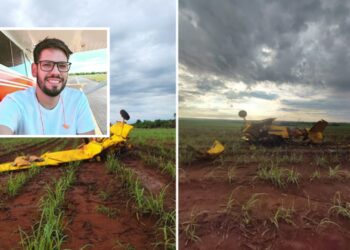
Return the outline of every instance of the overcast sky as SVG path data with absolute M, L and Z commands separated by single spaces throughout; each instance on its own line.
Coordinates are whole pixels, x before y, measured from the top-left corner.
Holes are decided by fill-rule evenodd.
M 128 111 L 132 121 L 139 119 L 143 120 L 166 119 L 173 118 L 176 108 L 176 42 L 176 1 L 151 0 L 147 1 L 135 0 L 72 1 L 62 0 L 51 1 L 41 0 L 23 0 L 19 1 L 3 0 L 0 4 L 1 13 L 0 20 L 0 27 L 110 27 L 110 40 L 111 95 L 110 99 L 111 121 L 120 120 L 119 110 L 124 109 Z
M 337 0 L 332 1 L 324 0 L 285 1 L 279 0 L 219 0 L 215 1 L 205 0 L 179 0 L 179 113 L 181 117 L 197 117 L 239 119 L 237 112 L 244 108 L 248 113 L 248 119 L 258 119 L 270 117 L 276 117 L 280 120 L 311 121 L 323 118 L 329 121 L 350 121 L 350 2 Z

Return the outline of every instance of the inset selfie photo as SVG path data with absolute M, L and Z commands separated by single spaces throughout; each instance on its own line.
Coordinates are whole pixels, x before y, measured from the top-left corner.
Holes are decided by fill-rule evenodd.
M 109 57 L 109 28 L 86 28 L 82 29 L 64 28 L 37 29 L 2 28 L 0 32 L 0 136 L 7 137 L 17 136 L 24 137 L 43 137 L 47 136 L 54 137 L 109 137 L 109 85 L 108 81 Z

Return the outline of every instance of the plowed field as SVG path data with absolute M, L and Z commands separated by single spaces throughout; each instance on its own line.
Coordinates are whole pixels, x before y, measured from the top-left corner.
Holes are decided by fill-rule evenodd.
M 179 214 L 180 224 L 180 249 L 345 249 L 350 249 L 350 146 L 346 141 L 350 131 L 337 133 L 337 129 L 328 128 L 326 145 L 315 146 L 303 144 L 290 144 L 272 148 L 246 145 L 239 142 L 239 129 L 228 122 L 223 124 L 221 121 L 204 123 L 184 120 L 180 124 Z M 214 159 L 205 159 L 191 149 L 204 150 L 214 139 L 218 139 L 225 144 L 225 153 Z
M 114 158 L 120 166 L 131 171 L 132 177 L 129 181 L 138 181 L 143 192 L 143 197 L 152 197 L 157 198 L 161 190 L 165 192 L 164 199 L 157 213 L 150 211 L 143 211 L 138 208 L 133 194 L 126 188 L 127 184 L 117 173 L 107 169 L 107 154 L 98 159 L 81 162 L 76 168 L 74 174 L 74 180 L 64 195 L 64 201 L 59 207 L 63 215 L 62 221 L 63 231 L 60 236 L 63 242 L 58 249 L 164 249 L 164 245 L 171 249 L 175 240 L 170 234 L 166 240 L 160 229 L 165 226 L 170 231 L 175 229 L 175 222 L 165 225 L 161 217 L 175 210 L 174 200 L 175 196 L 175 181 L 167 174 L 156 167 L 150 166 L 139 156 L 138 151 L 147 150 L 147 145 L 140 146 L 136 144 L 130 151 L 116 154 L 109 153 L 109 158 Z M 42 201 L 60 178 L 64 177 L 67 171 L 68 165 L 50 167 L 44 167 L 30 176 L 28 170 L 0 174 L 0 191 L 0 249 L 24 249 L 27 244 L 25 240 L 32 239 L 39 226 L 43 212 Z M 75 148 L 84 141 L 77 139 L 29 139 L 18 142 L 13 142 L 7 151 L 0 156 L 0 163 L 11 161 L 18 155 L 29 154 L 39 155 L 45 152 Z M 9 186 L 11 181 L 18 179 L 19 175 L 29 176 L 18 190 L 16 194 L 11 194 Z M 163 150 L 174 152 L 175 142 L 170 140 L 171 147 Z M 9 146 L 2 144 L 1 148 L 8 148 Z M 170 161 L 174 164 L 175 154 Z

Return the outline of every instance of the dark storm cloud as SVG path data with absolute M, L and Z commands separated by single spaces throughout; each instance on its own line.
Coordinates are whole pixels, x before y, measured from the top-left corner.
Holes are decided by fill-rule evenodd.
M 201 79 L 199 81 L 198 79 L 197 86 L 198 90 L 200 90 L 202 92 L 206 92 L 211 91 L 217 89 L 221 89 L 225 87 L 225 83 L 219 80 Z
M 199 74 L 207 73 L 243 81 L 247 84 L 254 84 L 259 81 L 270 81 L 276 83 L 293 83 L 314 85 L 320 87 L 328 87 L 336 90 L 350 90 L 350 52 L 349 43 L 350 33 L 349 2 L 344 0 L 329 1 L 313 0 L 302 1 L 256 0 L 247 1 L 235 0 L 224 0 L 212 1 L 194 0 L 188 1 L 180 0 L 179 7 L 179 62 L 184 65 L 189 71 Z
M 166 118 L 171 117 L 175 111 L 176 57 L 175 45 L 176 39 L 176 1 L 151 0 L 146 2 L 141 0 L 129 1 L 125 0 L 87 1 L 68 1 L 58 0 L 53 2 L 42 0 L 36 0 L 14 1 L 4 0 L 1 4 L 2 15 L 0 17 L 0 26 L 23 27 L 110 27 L 110 55 L 111 121 L 119 118 L 118 110 L 122 108 L 135 111 L 139 116 L 135 119 Z

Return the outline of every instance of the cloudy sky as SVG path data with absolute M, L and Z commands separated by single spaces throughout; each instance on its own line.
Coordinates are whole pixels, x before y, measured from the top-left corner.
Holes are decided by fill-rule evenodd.
M 277 116 L 279 120 L 312 121 L 323 118 L 329 121 L 350 121 L 350 1 L 330 0 L 320 0 L 286 1 L 276 0 L 219 0 L 215 1 L 205 0 L 180 0 L 179 5 L 179 111 L 180 117 L 197 117 L 239 119 L 237 112 L 243 108 L 248 112 L 248 119 L 258 119 Z
M 38 0 L 24 0 L 18 1 L 6 0 L 1 2 L 0 7 L 1 11 L 0 22 L 0 27 L 106 27 L 110 27 L 110 43 L 111 95 L 110 99 L 111 121 L 120 120 L 119 110 L 123 108 L 129 112 L 132 121 L 139 119 L 143 120 L 166 119 L 172 118 L 176 110 L 176 2 L 174 1 L 151 0 L 147 1 L 135 0 L 74 1 L 58 0 L 54 1 Z

